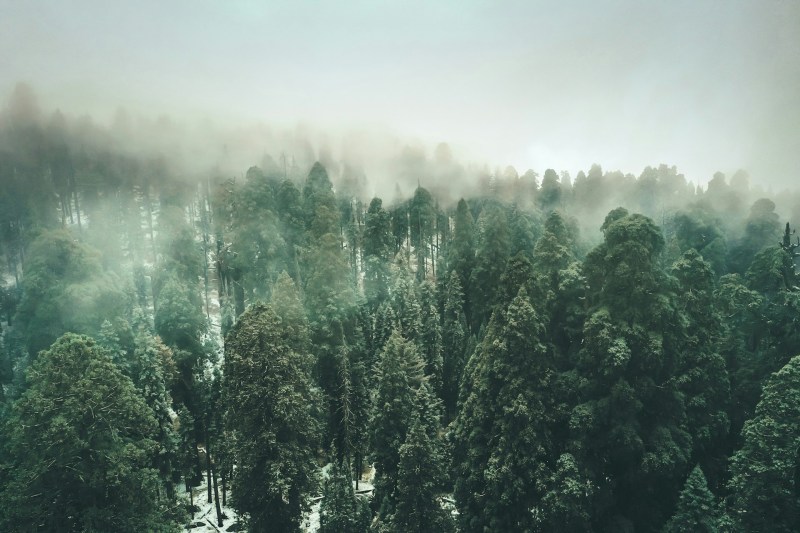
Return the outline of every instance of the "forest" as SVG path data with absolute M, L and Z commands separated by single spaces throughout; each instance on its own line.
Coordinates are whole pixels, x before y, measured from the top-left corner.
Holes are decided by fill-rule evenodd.
M 766 191 L 741 171 L 696 185 L 669 164 L 647 167 L 637 176 L 594 166 L 581 173 L 486 168 L 461 164 L 443 143 L 428 153 L 411 147 L 395 153 L 383 176 L 368 176 L 359 164 L 298 139 L 292 152 L 270 152 L 234 171 L 222 160 L 192 165 L 171 153 L 169 139 L 130 133 L 39 107 L 32 89 L 20 85 L 0 115 L 0 429 L 0 530 L 27 532 L 318 531 L 324 533 L 405 532 L 800 532 L 800 281 L 796 272 L 800 191 Z M 383 182 L 383 197 L 370 197 L 371 179 Z

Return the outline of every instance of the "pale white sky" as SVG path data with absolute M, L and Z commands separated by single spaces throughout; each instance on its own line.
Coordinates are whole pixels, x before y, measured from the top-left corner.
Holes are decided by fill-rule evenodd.
M 644 165 L 673 164 L 691 180 L 705 183 L 717 169 L 730 173 L 744 166 L 756 181 L 785 185 L 800 176 L 800 2 L 786 0 L 554 1 L 216 1 L 0 0 L 0 94 L 8 95 L 16 81 L 26 81 L 35 88 L 45 109 L 59 108 L 74 114 L 88 112 L 107 122 L 120 106 L 138 113 L 230 121 L 290 125 L 301 122 L 336 133 L 354 128 L 381 128 L 431 144 L 445 140 L 471 157 L 493 165 L 513 164 L 518 170 L 554 168 L 574 173 L 595 163 L 639 175 Z

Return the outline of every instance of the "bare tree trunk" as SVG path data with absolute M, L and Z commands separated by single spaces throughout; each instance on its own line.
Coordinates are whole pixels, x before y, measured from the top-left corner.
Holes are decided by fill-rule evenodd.
M 227 490 L 226 483 L 227 478 L 226 475 L 226 469 L 224 466 L 221 471 L 221 475 L 222 495 L 222 505 L 225 506 L 226 504 L 226 488 Z
M 216 506 L 217 522 L 219 527 L 223 527 L 223 517 L 221 509 L 218 489 L 217 480 L 217 474 L 212 462 L 212 473 L 214 496 Z
M 212 503 L 212 480 L 211 461 L 209 441 L 207 428 L 204 428 L 206 452 L 207 481 L 207 503 Z
M 189 491 L 190 497 L 190 507 L 191 517 L 193 520 L 195 516 L 193 496 L 193 492 L 190 483 L 190 481 L 187 476 L 186 481 L 186 489 L 188 493 Z

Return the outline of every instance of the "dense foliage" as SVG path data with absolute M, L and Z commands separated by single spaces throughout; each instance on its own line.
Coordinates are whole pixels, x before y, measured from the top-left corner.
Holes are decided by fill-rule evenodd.
M 39 111 L 31 91 L 20 86 L 0 116 L 0 251 L 4 273 L 0 304 L 0 528 L 27 531 L 153 531 L 173 529 L 195 510 L 198 497 L 214 503 L 219 526 L 232 517 L 250 531 L 297 531 L 315 508 L 322 531 L 800 531 L 800 377 L 800 290 L 795 269 L 799 244 L 792 230 L 800 215 L 800 193 L 767 194 L 738 173 L 729 180 L 719 173 L 704 188 L 688 182 L 673 166 L 647 167 L 639 177 L 594 167 L 573 177 L 548 169 L 543 173 L 472 169 L 456 164 L 443 144 L 432 159 L 413 149 L 404 150 L 386 172 L 394 197 L 364 197 L 366 175 L 354 160 L 338 160 L 303 143 L 279 162 L 268 156 L 245 172 L 189 167 L 151 151 L 124 150 L 121 132 Z M 239 515 L 225 517 L 222 501 Z

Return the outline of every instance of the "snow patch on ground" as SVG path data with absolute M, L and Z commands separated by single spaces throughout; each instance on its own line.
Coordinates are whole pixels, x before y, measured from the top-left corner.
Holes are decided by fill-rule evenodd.
M 238 517 L 235 511 L 228 506 L 221 506 L 223 517 L 223 527 L 218 527 L 217 522 L 216 507 L 214 503 L 208 503 L 207 498 L 207 477 L 203 476 L 203 481 L 198 487 L 192 487 L 195 506 L 199 508 L 184 529 L 185 533 L 214 533 L 226 531 L 233 531 L 237 528 L 228 529 L 236 523 L 238 523 Z M 189 495 L 187 491 L 182 494 L 188 507 Z M 218 481 L 218 488 L 220 492 L 220 501 L 222 498 L 221 486 Z M 230 502 L 229 489 L 226 498 L 226 503 Z

